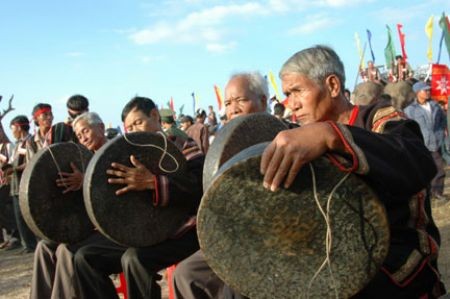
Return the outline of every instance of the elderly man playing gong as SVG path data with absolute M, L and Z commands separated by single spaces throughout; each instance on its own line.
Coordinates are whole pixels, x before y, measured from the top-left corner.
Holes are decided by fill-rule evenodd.
M 280 75 L 283 91 L 288 98 L 289 105 L 301 125 L 299 128 L 280 132 L 263 153 L 260 168 L 261 172 L 264 176 L 263 186 L 275 193 L 280 187 L 289 188 L 302 167 L 307 163 L 326 154 L 336 154 L 341 158 L 331 161 L 343 171 L 358 174 L 377 194 L 385 208 L 389 224 L 390 244 L 387 256 L 375 277 L 361 290 L 356 294 L 354 298 L 436 298 L 445 293 L 437 267 L 437 259 L 440 241 L 439 233 L 432 219 L 430 204 L 429 184 L 437 170 L 423 142 L 418 123 L 407 119 L 387 103 L 381 102 L 366 106 L 353 106 L 344 96 L 345 76 L 343 64 L 334 50 L 324 46 L 316 46 L 300 51 L 289 58 L 281 68 Z
M 178 136 L 167 137 L 176 144 L 186 159 L 188 172 L 182 178 L 163 175 L 155 175 L 133 155 L 129 156 L 131 167 L 114 162 L 107 171 L 110 176 L 107 183 L 120 186 L 116 193 L 119 201 L 121 195 L 129 192 L 145 190 L 149 192 L 149 203 L 161 209 L 168 205 L 179 204 L 188 205 L 190 209 L 189 214 L 169 238 L 150 246 L 140 247 L 129 247 L 120 245 L 101 235 L 94 242 L 79 249 L 74 257 L 75 269 L 81 292 L 81 298 L 117 298 L 116 288 L 108 275 L 123 272 L 127 283 L 127 295 L 129 299 L 140 298 L 161 298 L 161 289 L 156 281 L 159 276 L 157 272 L 182 260 L 198 250 L 199 246 L 195 228 L 196 211 L 202 195 L 201 176 L 204 158 L 203 154 L 192 139 L 184 139 Z M 162 132 L 160 114 L 155 104 L 151 99 L 143 97 L 135 97 L 126 104 L 122 111 L 122 121 L 127 132 L 148 132 L 153 133 Z M 130 231 L 130 234 L 146 234 L 144 229 L 140 232 Z
M 73 261 L 73 254 L 76 250 L 90 241 L 90 238 L 75 244 L 59 244 L 43 240 L 39 241 L 35 251 L 32 278 L 30 299 L 46 298 L 79 298 L 78 289 L 74 278 Z M 72 123 L 75 135 L 80 143 L 91 151 L 95 152 L 106 143 L 105 130 L 103 122 L 97 113 L 91 112 L 87 112 L 76 117 Z M 83 181 L 83 173 L 71 162 L 72 172 L 63 172 L 56 182 L 64 193 L 81 190 Z

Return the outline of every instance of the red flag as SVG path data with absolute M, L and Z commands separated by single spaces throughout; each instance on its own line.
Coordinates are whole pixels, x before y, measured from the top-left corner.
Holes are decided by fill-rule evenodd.
M 433 100 L 447 102 L 450 95 L 450 71 L 447 65 L 437 64 L 433 64 L 432 67 L 431 93 L 431 97 Z
M 173 97 L 171 97 L 169 105 L 170 107 L 169 108 L 174 112 L 175 111 L 174 106 Z
M 403 58 L 406 62 L 407 58 L 407 56 L 405 48 L 405 34 L 401 31 L 403 26 L 404 25 L 398 24 L 397 23 L 397 27 L 400 41 L 402 53 Z
M 220 112 L 222 108 L 222 106 L 223 101 L 222 94 L 220 88 L 216 85 L 214 85 L 214 89 L 216 96 L 218 104 L 218 108 Z

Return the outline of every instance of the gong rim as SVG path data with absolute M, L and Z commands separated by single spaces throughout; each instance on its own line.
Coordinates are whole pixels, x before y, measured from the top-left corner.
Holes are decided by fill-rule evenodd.
M 286 125 L 278 119 L 268 113 L 262 112 L 260 113 L 254 113 L 247 115 L 239 116 L 229 121 L 219 132 L 210 146 L 205 158 L 203 173 L 203 191 L 205 191 L 211 183 L 215 175 L 221 166 L 227 161 L 242 150 L 256 144 L 267 141 L 273 140 L 277 134 L 281 131 L 288 129 Z
M 312 298 L 335 298 L 334 288 L 323 288 L 330 285 L 330 279 L 334 276 L 340 297 L 350 297 L 363 288 L 374 275 L 386 257 L 389 246 L 389 233 L 388 222 L 384 207 L 372 190 L 357 175 L 350 175 L 345 183 L 351 182 L 351 187 L 339 187 L 347 191 L 332 201 L 331 214 L 342 222 L 339 227 L 331 225 L 331 231 L 334 238 L 330 257 L 332 271 L 338 273 L 344 271 L 345 275 L 327 275 L 327 269 L 322 270 L 313 282 L 311 289 L 307 287 L 315 272 L 326 257 L 325 244 L 325 232 L 314 237 L 314 232 L 323 231 L 326 226 L 322 217 L 317 208 L 311 209 L 300 205 L 299 201 L 303 201 L 302 193 L 308 182 L 301 182 L 309 168 L 303 167 L 292 188 L 271 192 L 265 190 L 262 185 L 262 177 L 259 173 L 260 156 L 266 145 L 257 145 L 240 153 L 233 158 L 234 162 L 223 166 L 203 196 L 197 218 L 197 229 L 200 246 L 209 265 L 220 278 L 240 293 L 251 298 L 302 298 L 308 294 Z M 364 225 L 364 231 L 373 242 L 372 252 L 374 259 L 371 270 L 364 269 L 363 261 L 370 259 L 359 254 L 360 248 L 355 245 L 348 245 L 348 235 L 353 234 L 357 231 L 354 221 L 343 217 L 356 213 L 352 210 L 359 200 L 367 206 L 363 213 L 368 223 L 380 225 L 376 230 L 368 225 Z M 323 157 L 310 163 L 319 171 L 330 168 L 330 162 Z M 345 175 L 334 167 L 332 178 L 327 178 L 335 183 Z M 333 205 L 345 200 L 352 208 L 342 205 L 333 213 Z M 350 192 L 360 194 L 357 200 L 349 199 L 344 195 Z M 322 188 L 329 183 L 319 178 L 316 185 Z M 323 207 L 326 192 L 319 192 L 320 201 Z M 360 235 L 357 245 L 361 246 L 363 239 Z M 245 188 L 240 180 L 248 180 Z M 250 199 L 249 190 L 254 194 Z M 358 273 L 357 277 L 351 273 Z
M 131 191 L 117 197 L 114 192 L 125 185 L 111 185 L 107 183 L 106 171 L 113 161 L 130 167 L 129 155 L 133 155 L 153 173 L 157 175 L 162 174 L 173 177 L 185 175 L 187 170 L 185 157 L 172 141 L 166 139 L 167 143 L 167 151 L 174 156 L 178 164 L 178 170 L 173 173 L 163 171 L 157 168 L 158 161 L 154 161 L 156 156 L 160 157 L 161 151 L 157 148 L 137 146 L 130 143 L 151 144 L 164 148 L 165 144 L 164 138 L 159 134 L 147 132 L 136 132 L 126 134 L 126 136 L 118 136 L 96 152 L 85 174 L 83 189 L 85 204 L 89 217 L 99 231 L 108 238 L 121 245 L 132 247 L 144 247 L 153 245 L 167 239 L 186 218 L 189 209 L 185 207 L 158 207 L 153 204 L 151 191 Z M 167 163 L 169 158 L 164 158 L 163 163 L 169 171 L 175 169 L 174 159 Z
M 25 222 L 35 235 L 48 241 L 72 244 L 86 239 L 93 232 L 93 226 L 88 217 L 84 204 L 82 190 L 73 191 L 62 194 L 63 188 L 56 187 L 56 179 L 61 177 L 57 175 L 59 171 L 72 173 L 71 162 L 82 172 L 87 166 L 93 154 L 84 146 L 71 142 L 53 144 L 46 148 L 39 150 L 32 158 L 26 166 L 22 174 L 19 190 L 19 206 Z

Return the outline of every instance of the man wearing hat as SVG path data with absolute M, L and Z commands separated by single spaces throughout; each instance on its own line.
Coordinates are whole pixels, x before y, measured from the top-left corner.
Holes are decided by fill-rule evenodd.
M 176 126 L 176 122 L 175 122 L 172 110 L 168 109 L 161 109 L 160 112 L 161 120 L 161 124 L 164 131 L 168 136 L 175 136 L 180 137 L 184 139 L 188 139 L 188 135 L 183 131 Z
M 444 167 L 444 162 L 440 150 L 442 144 L 444 140 L 444 132 L 447 125 L 447 122 L 445 113 L 437 102 L 430 100 L 430 86 L 424 82 L 420 81 L 413 85 L 413 90 L 416 96 L 415 101 L 404 109 L 405 114 L 411 119 L 415 120 L 419 124 L 424 140 L 426 146 L 432 155 L 438 171 L 436 175 L 431 182 L 431 187 L 432 197 L 436 202 L 443 203 L 448 202 L 447 198 L 443 196 L 445 174 Z

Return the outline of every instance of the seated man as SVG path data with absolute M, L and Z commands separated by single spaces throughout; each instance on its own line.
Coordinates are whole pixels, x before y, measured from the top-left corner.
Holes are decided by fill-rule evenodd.
M 433 160 L 423 143 L 422 136 L 416 122 L 407 119 L 384 101 L 367 106 L 354 106 L 344 97 L 345 74 L 343 65 L 339 57 L 332 49 L 322 46 L 317 46 L 297 52 L 284 64 L 280 72 L 283 89 L 289 101 L 289 105 L 301 124 L 299 128 L 280 132 L 271 144 L 266 148 L 261 161 L 261 171 L 264 176 L 263 184 L 268 190 L 275 191 L 281 186 L 288 188 L 292 183 L 303 165 L 327 153 L 339 156 L 334 162 L 343 171 L 356 173 L 367 182 L 378 195 L 385 207 L 390 226 L 391 240 L 388 255 L 379 271 L 369 284 L 354 297 L 357 298 L 436 298 L 445 293 L 437 267 L 437 261 L 440 239 L 439 233 L 432 219 L 430 204 L 429 184 L 436 171 Z
M 173 278 L 174 282 L 175 294 L 178 299 L 185 298 L 193 299 L 212 298 L 220 298 L 223 292 L 231 292 L 215 274 L 206 262 L 200 249 L 194 254 L 177 265 Z M 263 76 L 258 73 L 237 73 L 230 78 L 225 89 L 225 100 L 224 102 L 227 119 L 232 119 L 242 115 L 247 115 L 253 113 L 266 112 L 267 104 L 267 100 L 269 95 L 267 83 Z
M 134 191 L 149 190 L 155 198 L 154 202 L 161 207 L 168 205 L 187 204 L 191 207 L 190 217 L 174 232 L 172 237 L 155 245 L 141 248 L 131 248 L 119 245 L 100 235 L 94 242 L 81 248 L 76 252 L 74 261 L 76 274 L 80 286 L 81 298 L 117 298 L 116 290 L 109 276 L 110 274 L 124 272 L 127 285 L 127 298 L 161 298 L 161 289 L 154 279 L 158 276 L 157 272 L 173 264 L 177 263 L 198 250 L 199 246 L 195 229 L 195 216 L 202 194 L 201 178 L 204 156 L 192 140 L 186 140 L 182 143 L 179 136 L 173 136 L 169 138 L 176 144 L 182 144 L 182 151 L 186 158 L 187 162 L 188 175 L 182 178 L 153 174 L 133 156 L 129 158 L 134 167 L 129 167 L 116 163 L 112 163 L 112 168 L 106 172 L 116 177 L 107 179 L 110 184 L 126 185 L 115 193 L 119 196 L 127 192 Z M 127 103 L 122 112 L 122 119 L 127 132 L 161 132 L 160 115 L 153 101 L 143 97 L 135 97 Z M 186 182 L 190 188 L 184 188 Z M 129 232 L 133 233 L 146 233 L 144 232 Z M 160 192 L 155 192 L 156 187 Z
M 35 251 L 32 278 L 30 298 L 78 298 L 78 292 L 74 278 L 73 263 L 73 253 L 80 247 L 89 242 L 90 238 L 78 243 L 69 245 L 50 242 L 43 240 L 39 241 Z M 90 150 L 94 152 L 106 143 L 106 138 L 104 134 L 104 126 L 103 122 L 97 114 L 93 112 L 87 112 L 75 118 L 72 124 L 79 142 Z M 63 193 L 74 191 L 81 189 L 83 181 L 83 173 L 72 163 L 73 173 L 61 173 L 62 178 L 57 179 L 56 184 L 63 189 Z

